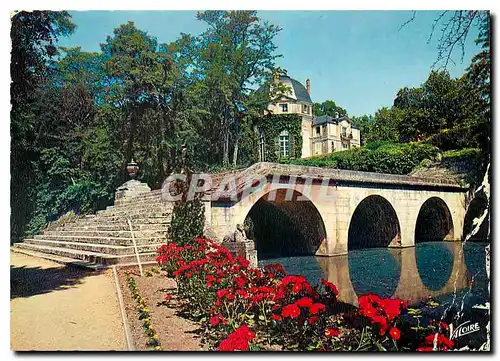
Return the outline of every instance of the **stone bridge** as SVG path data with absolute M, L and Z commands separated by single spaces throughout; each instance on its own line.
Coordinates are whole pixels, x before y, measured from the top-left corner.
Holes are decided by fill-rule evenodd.
M 248 224 L 250 237 L 255 240 L 259 252 L 287 254 L 295 253 L 325 256 L 346 255 L 349 249 L 379 247 L 413 247 L 417 241 L 461 241 L 466 210 L 466 188 L 456 183 L 446 180 L 364 172 L 279 164 L 262 162 L 243 170 L 218 174 L 213 177 L 209 186 L 205 185 L 206 232 L 212 237 L 221 240 L 239 224 Z

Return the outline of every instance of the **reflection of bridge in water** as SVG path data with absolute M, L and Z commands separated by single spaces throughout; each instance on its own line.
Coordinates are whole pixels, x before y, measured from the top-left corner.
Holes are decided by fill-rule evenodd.
M 443 252 L 448 254 L 447 260 L 437 256 L 434 261 L 441 262 L 437 271 L 432 264 L 427 264 L 429 257 L 419 257 L 419 248 L 393 249 L 386 249 L 399 268 L 399 278 L 396 286 L 392 288 L 390 296 L 407 300 L 411 304 L 417 303 L 429 297 L 436 297 L 459 291 L 470 286 L 470 282 L 467 276 L 467 271 L 462 244 L 455 242 L 447 242 L 431 245 L 429 252 L 436 253 Z M 364 293 L 368 293 L 366 289 L 360 291 L 360 279 L 351 279 L 353 271 L 353 265 L 349 263 L 349 255 L 343 255 L 331 258 L 321 257 L 316 258 L 329 282 L 336 284 L 339 290 L 339 299 L 350 304 L 357 305 L 358 296 Z M 365 271 L 362 273 L 372 281 L 378 274 L 370 272 L 370 268 L 384 265 L 364 265 Z M 427 281 L 431 278 L 443 279 L 442 285 L 432 285 Z M 389 275 L 385 273 L 384 278 L 393 278 L 395 286 L 398 274 Z M 439 274 L 427 274 L 431 273 L 442 272 Z M 441 264 L 445 261 L 449 264 Z

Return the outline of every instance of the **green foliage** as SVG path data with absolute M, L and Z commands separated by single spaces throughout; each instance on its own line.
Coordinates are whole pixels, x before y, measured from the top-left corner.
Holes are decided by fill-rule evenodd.
M 479 123 L 480 119 L 480 106 L 481 100 L 477 92 L 471 92 L 463 78 L 451 78 L 447 71 L 433 71 L 423 85 L 417 88 L 404 88 L 399 91 L 394 102 L 394 108 L 401 110 L 401 118 L 397 128 L 401 137 L 412 139 L 420 137 L 427 137 L 438 133 L 442 130 L 449 129 L 467 124 Z
M 479 34 L 475 43 L 481 47 L 481 51 L 473 57 L 465 75 L 472 89 L 477 89 L 485 103 L 486 110 L 489 114 L 489 110 L 491 98 L 491 88 L 490 84 L 491 72 L 491 35 L 492 31 L 491 22 L 491 16 L 489 11 L 480 11 L 482 20 L 479 27 Z
M 265 150 L 265 160 L 270 162 L 277 161 L 285 161 L 279 157 L 279 134 L 285 130 L 289 132 L 290 150 L 291 158 L 300 158 L 302 150 L 302 142 L 301 117 L 296 114 L 269 114 L 256 119 L 256 127 L 264 134 Z M 256 134 L 256 139 L 258 139 L 260 135 Z
M 234 153 L 232 159 L 233 166 L 237 166 L 240 150 L 240 143 L 245 126 L 253 117 L 263 113 L 269 102 L 269 94 L 253 90 L 264 83 L 269 86 L 275 59 L 276 59 L 274 38 L 281 29 L 258 18 L 256 11 L 205 11 L 198 13 L 197 18 L 207 24 L 207 30 L 198 36 L 184 36 L 174 44 L 177 56 L 186 63 L 185 74 L 190 83 L 187 89 L 188 102 L 192 104 L 192 118 L 196 119 L 196 127 L 199 134 L 197 152 L 205 155 L 209 164 L 218 163 L 227 166 L 230 162 L 230 152 Z M 241 153 L 250 150 L 246 147 Z
M 490 125 L 487 123 L 483 122 L 470 125 L 466 125 L 440 131 L 440 132 L 427 138 L 425 142 L 436 146 L 443 150 L 448 150 L 466 148 L 481 148 L 487 152 L 491 132 Z
M 424 159 L 431 159 L 437 156 L 438 149 L 428 144 L 418 143 L 385 143 L 373 143 L 368 147 L 362 147 L 321 156 L 292 161 L 293 164 L 311 166 L 341 169 L 382 173 L 395 174 L 407 174 Z
M 168 239 L 180 245 L 190 244 L 194 238 L 202 235 L 204 230 L 205 217 L 204 213 L 205 209 L 202 201 L 198 199 L 194 199 L 183 202 L 179 202 L 174 205 L 171 222 L 168 232 Z
M 449 160 L 462 159 L 467 159 L 474 158 L 479 156 L 481 151 L 477 148 L 463 148 L 465 149 L 457 150 L 453 150 L 447 151 L 442 153 L 441 157 L 443 161 Z
M 313 106 L 313 115 L 317 116 L 328 115 L 334 117 L 338 116 L 336 117 L 346 116 L 348 115 L 346 110 L 335 103 L 336 102 L 332 100 L 328 100 L 321 103 L 314 103 Z
M 43 224 L 43 216 L 37 215 L 35 207 L 36 197 L 37 162 L 40 150 L 44 145 L 40 138 L 50 127 L 44 128 L 45 124 L 40 116 L 36 111 L 37 102 L 53 102 L 53 99 L 37 95 L 38 87 L 45 83 L 49 72 L 47 62 L 57 54 L 56 42 L 59 37 L 71 34 L 76 27 L 70 20 L 71 16 L 66 11 L 21 11 L 11 17 L 11 30 L 10 34 L 12 43 L 11 58 L 11 120 L 10 125 L 11 147 L 11 203 L 12 207 L 11 218 L 11 240 L 16 240 L 21 237 L 32 217 L 36 218 L 30 223 Z

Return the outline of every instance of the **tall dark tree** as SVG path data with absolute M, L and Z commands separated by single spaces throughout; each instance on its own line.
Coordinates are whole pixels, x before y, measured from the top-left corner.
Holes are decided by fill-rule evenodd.
M 37 93 L 37 88 L 46 81 L 50 73 L 47 64 L 48 60 L 55 56 L 57 52 L 55 44 L 58 37 L 71 34 L 76 26 L 70 21 L 71 17 L 67 12 L 47 11 L 21 11 L 11 17 L 11 40 L 12 44 L 11 59 L 11 201 L 12 208 L 11 217 L 11 239 L 18 239 L 22 234 L 33 210 L 35 193 L 34 188 L 36 163 L 40 156 L 40 138 L 42 134 L 37 116 L 33 111 L 34 105 L 39 99 Z

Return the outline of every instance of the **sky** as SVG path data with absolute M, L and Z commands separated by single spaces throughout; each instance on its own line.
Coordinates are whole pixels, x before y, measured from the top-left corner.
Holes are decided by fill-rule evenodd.
M 437 57 L 437 45 L 440 33 L 438 28 L 432 40 L 428 41 L 434 19 L 439 15 L 439 11 L 418 11 L 414 20 L 400 30 L 400 26 L 412 17 L 412 11 L 259 11 L 258 16 L 271 23 L 279 25 L 283 30 L 276 36 L 277 53 L 283 56 L 277 60 L 277 65 L 288 70 L 288 75 L 304 84 L 308 77 L 311 82 L 311 97 L 314 103 L 332 99 L 352 116 L 374 113 L 383 106 L 390 107 L 398 90 L 406 86 L 411 87 L 419 86 L 426 80 Z M 107 35 L 112 35 L 113 29 L 128 21 L 133 21 L 138 28 L 157 38 L 160 43 L 174 41 L 182 32 L 197 35 L 205 29 L 204 23 L 195 19 L 195 11 L 71 11 L 72 20 L 77 26 L 76 32 L 70 36 L 61 38 L 59 42 L 61 46 L 80 46 L 83 51 L 100 51 L 99 44 L 105 41 Z M 448 65 L 447 69 L 453 77 L 459 76 L 465 71 L 471 59 L 479 50 L 474 41 L 478 35 L 475 27 L 469 34 L 462 63 L 460 48 L 455 51 L 452 58 L 455 62 Z

